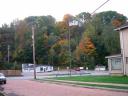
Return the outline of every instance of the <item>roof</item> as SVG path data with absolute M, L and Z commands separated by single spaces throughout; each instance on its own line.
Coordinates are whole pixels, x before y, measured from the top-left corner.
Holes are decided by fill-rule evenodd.
M 106 56 L 105 58 L 121 58 L 123 56 L 121 54 L 117 54 L 117 55 Z
M 128 28 L 128 22 L 127 22 L 114 30 L 118 31 L 123 30 L 127 28 Z

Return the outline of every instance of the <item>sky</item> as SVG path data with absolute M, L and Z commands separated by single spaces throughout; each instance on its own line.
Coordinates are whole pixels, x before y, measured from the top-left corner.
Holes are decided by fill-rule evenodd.
M 11 22 L 16 19 L 24 19 L 25 17 L 32 16 L 53 15 L 51 16 L 55 17 L 55 19 L 59 21 L 63 19 L 64 14 L 69 14 L 67 13 L 74 15 L 74 16 L 82 12 L 87 12 L 91 13 L 98 7 L 107 0 L 0 0 L 0 26 L 5 23 L 9 24 Z M 103 6 L 103 7 L 96 11 L 97 13 L 100 12 L 104 11 L 108 11 L 112 10 L 113 11 L 117 11 L 117 12 L 122 14 L 128 17 L 128 0 L 110 0 L 110 1 Z

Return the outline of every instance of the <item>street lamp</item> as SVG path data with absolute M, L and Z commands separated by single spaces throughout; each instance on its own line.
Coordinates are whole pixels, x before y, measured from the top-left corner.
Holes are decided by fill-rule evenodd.
M 36 70 L 35 57 L 35 37 L 34 32 L 35 34 L 34 30 L 35 32 L 34 27 L 33 25 L 32 27 L 32 39 L 33 51 L 33 62 L 34 66 L 33 64 L 34 72 L 34 79 L 36 79 Z
M 69 50 L 70 62 L 69 71 L 70 69 L 70 77 L 71 75 L 71 69 L 72 65 L 71 52 L 71 34 L 70 27 L 73 26 L 78 25 L 79 27 L 79 22 L 77 20 L 73 20 L 68 22 L 69 30 L 68 41 L 69 39 Z

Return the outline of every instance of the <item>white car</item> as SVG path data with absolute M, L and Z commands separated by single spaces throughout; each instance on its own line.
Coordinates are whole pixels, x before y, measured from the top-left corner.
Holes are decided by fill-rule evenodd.
M 3 73 L 0 73 L 0 84 L 6 84 L 6 78 Z

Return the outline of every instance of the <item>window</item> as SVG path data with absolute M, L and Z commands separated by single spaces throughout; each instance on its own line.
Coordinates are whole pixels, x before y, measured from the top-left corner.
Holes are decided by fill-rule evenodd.
M 111 61 L 111 69 L 114 70 L 121 70 L 121 64 L 122 66 L 121 62 L 122 64 L 121 59 L 121 58 L 112 58 Z
M 43 69 L 44 68 L 40 67 L 40 71 L 43 71 Z
M 126 57 L 126 64 L 128 64 L 128 57 Z

